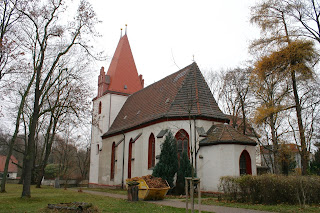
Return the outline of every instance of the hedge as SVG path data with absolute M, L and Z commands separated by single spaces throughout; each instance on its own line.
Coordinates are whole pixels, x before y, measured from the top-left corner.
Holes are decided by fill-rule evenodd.
M 286 176 L 265 174 L 267 175 L 255 176 L 248 175 L 237 177 L 224 176 L 220 178 L 219 190 L 223 192 L 225 198 L 232 201 L 256 203 L 263 204 L 277 204 L 281 203 L 306 205 L 307 204 L 320 204 L 320 176 Z

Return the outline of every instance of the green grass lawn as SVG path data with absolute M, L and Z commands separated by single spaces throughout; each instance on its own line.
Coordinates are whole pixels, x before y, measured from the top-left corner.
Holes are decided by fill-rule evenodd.
M 251 204 L 234 202 L 222 201 L 218 201 L 218 199 L 216 198 L 205 198 L 201 200 L 201 203 L 205 205 L 210 205 L 223 206 L 236 208 L 251 209 L 257 210 L 274 212 L 289 213 L 297 212 L 310 213 L 316 213 L 320 212 L 320 206 L 318 205 L 311 206 L 307 206 L 303 208 L 297 205 L 287 205 L 283 204 L 273 205 Z M 197 204 L 197 199 L 195 201 Z
M 138 202 L 129 202 L 125 200 L 112 198 L 101 196 L 82 193 L 68 189 L 67 190 L 61 189 L 56 189 L 52 187 L 43 186 L 42 188 L 38 189 L 32 186 L 31 191 L 31 198 L 27 198 L 21 199 L 22 185 L 12 184 L 7 184 L 6 187 L 7 193 L 0 193 L 0 212 L 10 213 L 39 212 L 44 212 L 48 204 L 62 203 L 73 202 L 84 202 L 91 203 L 95 206 L 102 212 L 171 212 L 185 212 L 185 209 L 180 209 L 169 207 L 161 206 L 153 204 L 140 201 Z

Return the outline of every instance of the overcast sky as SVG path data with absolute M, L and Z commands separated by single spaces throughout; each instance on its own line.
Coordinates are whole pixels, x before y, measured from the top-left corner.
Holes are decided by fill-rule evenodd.
M 120 0 L 116 1 L 92 0 L 91 2 L 99 18 L 102 22 L 97 28 L 102 37 L 96 41 L 109 57 L 108 61 L 96 62 L 94 73 L 98 76 L 101 65 L 108 69 L 112 57 L 120 37 L 120 28 L 123 28 L 123 34 L 126 23 L 128 25 L 127 32 L 128 37 L 139 74 L 142 74 L 145 80 L 145 86 L 155 82 L 172 73 L 192 63 L 193 57 L 202 71 L 225 69 L 243 65 L 246 60 L 250 59 L 248 52 L 248 45 L 251 40 L 258 37 L 259 33 L 258 29 L 249 22 L 250 14 L 250 6 L 254 5 L 257 0 L 230 0 L 226 1 L 218 0 L 164 0 L 160 1 L 140 0 Z
M 92 83 L 94 87 L 94 97 L 97 90 L 97 78 L 99 74 L 100 67 L 103 66 L 108 69 L 110 62 L 120 38 L 120 28 L 123 28 L 123 35 L 125 30 L 125 24 L 128 24 L 127 33 L 139 75 L 142 74 L 145 80 L 145 87 L 190 64 L 195 60 L 202 71 L 212 70 L 217 71 L 243 65 L 251 57 L 248 53 L 248 44 L 260 35 L 258 29 L 249 23 L 250 13 L 250 6 L 254 5 L 257 0 L 230 0 L 226 1 L 220 0 L 163 0 L 159 1 L 143 0 L 117 0 L 113 1 L 101 0 L 90 0 L 98 16 L 102 23 L 97 26 L 97 31 L 101 33 L 101 38 L 94 40 L 95 44 L 109 56 L 108 60 L 103 62 L 95 62 L 93 73 L 94 79 Z M 12 126 L 12 119 L 8 119 L 9 113 L 4 113 L 9 103 L 0 99 L 0 127 L 5 130 Z M 79 2 L 75 0 L 74 4 Z

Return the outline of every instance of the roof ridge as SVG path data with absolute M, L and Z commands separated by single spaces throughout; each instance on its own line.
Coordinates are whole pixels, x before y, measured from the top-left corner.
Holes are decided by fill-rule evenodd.
M 220 134 L 218 138 L 218 139 L 220 142 L 224 133 L 224 126 L 222 126 L 222 129 Z M 219 128 L 218 124 L 217 127 L 218 128 Z
M 210 103 L 210 97 L 207 96 L 210 94 L 206 93 L 205 95 L 207 98 L 206 99 L 210 108 L 211 112 L 213 112 L 213 109 L 211 104 Z M 205 82 L 206 82 L 206 81 L 203 75 L 202 76 L 202 72 L 201 74 L 201 76 Z M 208 85 L 207 85 L 212 96 L 213 96 L 212 92 L 209 87 Z M 217 105 L 219 104 L 217 103 L 216 103 Z M 201 72 L 200 70 L 199 71 Z
M 187 73 L 185 73 L 185 77 L 178 90 L 174 97 L 172 102 L 171 102 L 169 107 L 166 113 L 167 115 L 172 108 L 175 100 L 178 95 L 183 87 L 185 83 L 186 79 L 192 70 L 193 67 L 195 63 L 194 61 L 193 63 L 180 70 L 181 71 L 185 69 L 187 70 L 184 70 L 189 72 Z M 191 69 L 186 69 L 189 68 Z
M 192 65 L 193 64 L 191 64 L 187 66 L 167 76 L 151 84 L 146 87 L 143 88 L 143 89 L 136 91 L 138 92 L 136 92 L 132 94 L 138 93 L 145 90 L 150 87 L 153 86 L 158 83 L 165 80 L 166 79 L 171 77 L 179 72 L 183 72 L 184 70 L 185 69 Z
M 199 93 L 198 82 L 197 73 L 199 70 L 197 66 L 194 73 L 195 79 L 195 89 L 196 101 L 198 114 L 201 114 L 201 112 L 199 100 Z
M 230 135 L 234 141 L 236 141 L 235 137 L 230 130 L 231 130 L 231 129 L 227 127 L 227 126 L 232 127 L 230 125 L 224 124 L 224 126 L 226 126 L 227 130 Z M 236 131 L 234 128 L 232 129 Z

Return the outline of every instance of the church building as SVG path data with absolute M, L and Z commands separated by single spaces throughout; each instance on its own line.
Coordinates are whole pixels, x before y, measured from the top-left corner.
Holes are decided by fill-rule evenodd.
M 120 39 L 107 73 L 101 67 L 98 79 L 98 94 L 93 100 L 93 108 L 89 186 L 91 187 L 124 186 L 127 178 L 151 174 L 161 152 L 160 146 L 164 141 L 167 133 L 171 131 L 176 138 L 178 155 L 184 151 L 188 153 L 189 158 L 193 160 L 197 175 L 201 180 L 201 191 L 218 191 L 219 177 L 224 176 L 238 176 L 242 174 L 249 174 L 256 175 L 255 141 L 242 134 L 229 125 L 229 119 L 219 108 L 198 66 L 195 62 L 176 72 L 144 88 L 144 79 L 138 73 L 126 33 Z

